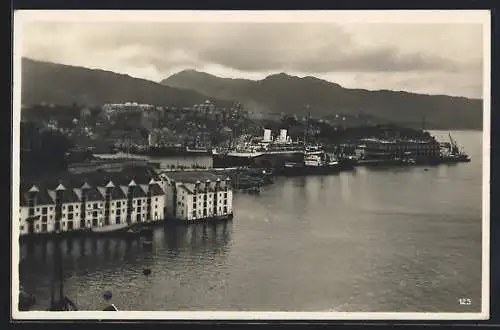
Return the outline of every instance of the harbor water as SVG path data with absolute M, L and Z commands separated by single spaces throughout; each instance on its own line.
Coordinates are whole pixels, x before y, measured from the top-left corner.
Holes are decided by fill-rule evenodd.
M 277 178 L 275 184 L 264 187 L 259 195 L 236 193 L 234 199 L 235 216 L 231 222 L 155 228 L 152 247 L 144 248 L 139 242 L 116 238 L 64 238 L 60 244 L 63 256 L 66 295 L 83 310 L 100 310 L 106 305 L 102 294 L 109 290 L 113 295 L 111 301 L 121 310 L 177 311 L 186 310 L 259 311 L 415 312 L 479 312 L 481 307 L 482 243 L 481 195 L 482 187 L 482 132 L 462 131 L 451 134 L 472 158 L 470 163 L 430 167 L 364 168 L 327 176 Z M 50 302 L 50 284 L 55 245 L 53 241 L 25 243 L 21 247 L 20 279 L 26 291 L 37 297 L 36 309 L 47 309 Z M 459 298 L 471 299 L 468 305 L 459 304 Z M 143 274 L 144 269 L 151 269 L 149 277 Z

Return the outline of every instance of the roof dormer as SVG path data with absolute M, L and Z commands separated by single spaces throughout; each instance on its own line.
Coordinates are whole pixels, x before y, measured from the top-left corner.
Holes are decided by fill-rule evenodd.
M 54 190 L 58 191 L 62 191 L 66 190 L 66 187 L 64 185 L 60 184 L 56 187 L 56 189 Z
M 35 185 L 33 185 L 29 190 L 30 193 L 35 193 L 39 192 L 39 188 Z

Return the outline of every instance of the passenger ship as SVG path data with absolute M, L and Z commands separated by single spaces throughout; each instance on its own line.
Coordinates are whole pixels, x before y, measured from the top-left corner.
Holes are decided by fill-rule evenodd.
M 232 150 L 225 150 L 221 151 L 216 149 L 212 150 L 213 167 L 219 168 L 236 167 L 256 167 L 275 168 L 283 166 L 287 162 L 298 162 L 303 161 L 306 152 L 317 153 L 322 153 L 321 148 L 316 146 L 307 146 L 302 142 L 293 142 L 287 134 L 287 130 L 283 129 L 280 131 L 280 135 L 273 140 L 271 137 L 271 130 L 265 129 L 263 138 L 256 142 L 247 143 L 239 146 Z

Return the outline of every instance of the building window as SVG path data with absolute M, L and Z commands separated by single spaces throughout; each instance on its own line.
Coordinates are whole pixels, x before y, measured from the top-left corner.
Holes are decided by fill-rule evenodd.
M 50 205 L 49 210 L 51 210 L 52 212 L 53 208 L 52 205 L 51 207 Z
M 39 212 L 40 210 L 40 208 L 36 208 L 36 211 Z
M 121 207 L 121 201 L 117 201 L 116 204 L 117 207 Z
M 158 200 L 157 196 L 155 199 L 155 202 L 159 201 Z
M 224 210 L 225 215 L 227 212 L 227 207 L 225 205 Z
M 24 231 L 24 227 L 22 224 L 20 227 L 20 231 Z
M 117 208 L 116 213 L 118 216 L 121 215 L 121 211 L 122 210 L 118 209 Z
M 97 219 L 94 218 L 92 221 L 92 226 L 95 226 L 93 227 L 97 226 L 98 222 Z
M 42 232 L 47 232 L 47 224 L 45 223 L 46 224 L 42 224 Z
M 137 204 L 139 205 L 137 206 L 141 206 L 142 202 L 143 201 L 139 199 Z
M 77 205 L 76 204 L 75 209 L 79 209 L 79 205 Z
M 227 198 L 227 192 L 224 193 L 224 198 Z
M 68 230 L 73 230 L 73 222 L 68 222 Z
M 68 208 L 68 212 L 73 212 L 73 205 L 69 205 Z
M 94 208 L 98 208 L 98 203 L 94 203 Z
M 66 206 L 63 205 L 62 208 L 64 210 L 66 210 Z
M 73 220 L 73 214 L 71 213 L 69 214 L 68 215 L 68 220 Z
M 95 219 L 98 215 L 98 212 L 97 211 L 93 211 L 93 216 Z
M 43 207 L 42 210 L 42 214 L 47 214 L 47 207 Z
M 46 223 L 47 221 L 47 216 L 45 215 L 43 216 L 42 217 L 42 223 Z
M 115 202 L 112 202 L 111 205 L 114 206 L 115 206 Z

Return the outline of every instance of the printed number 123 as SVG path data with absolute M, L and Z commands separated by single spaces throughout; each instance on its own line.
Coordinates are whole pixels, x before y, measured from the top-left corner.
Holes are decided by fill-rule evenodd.
M 470 298 L 459 298 L 458 301 L 459 299 L 459 304 L 462 305 L 471 305 L 472 301 Z

